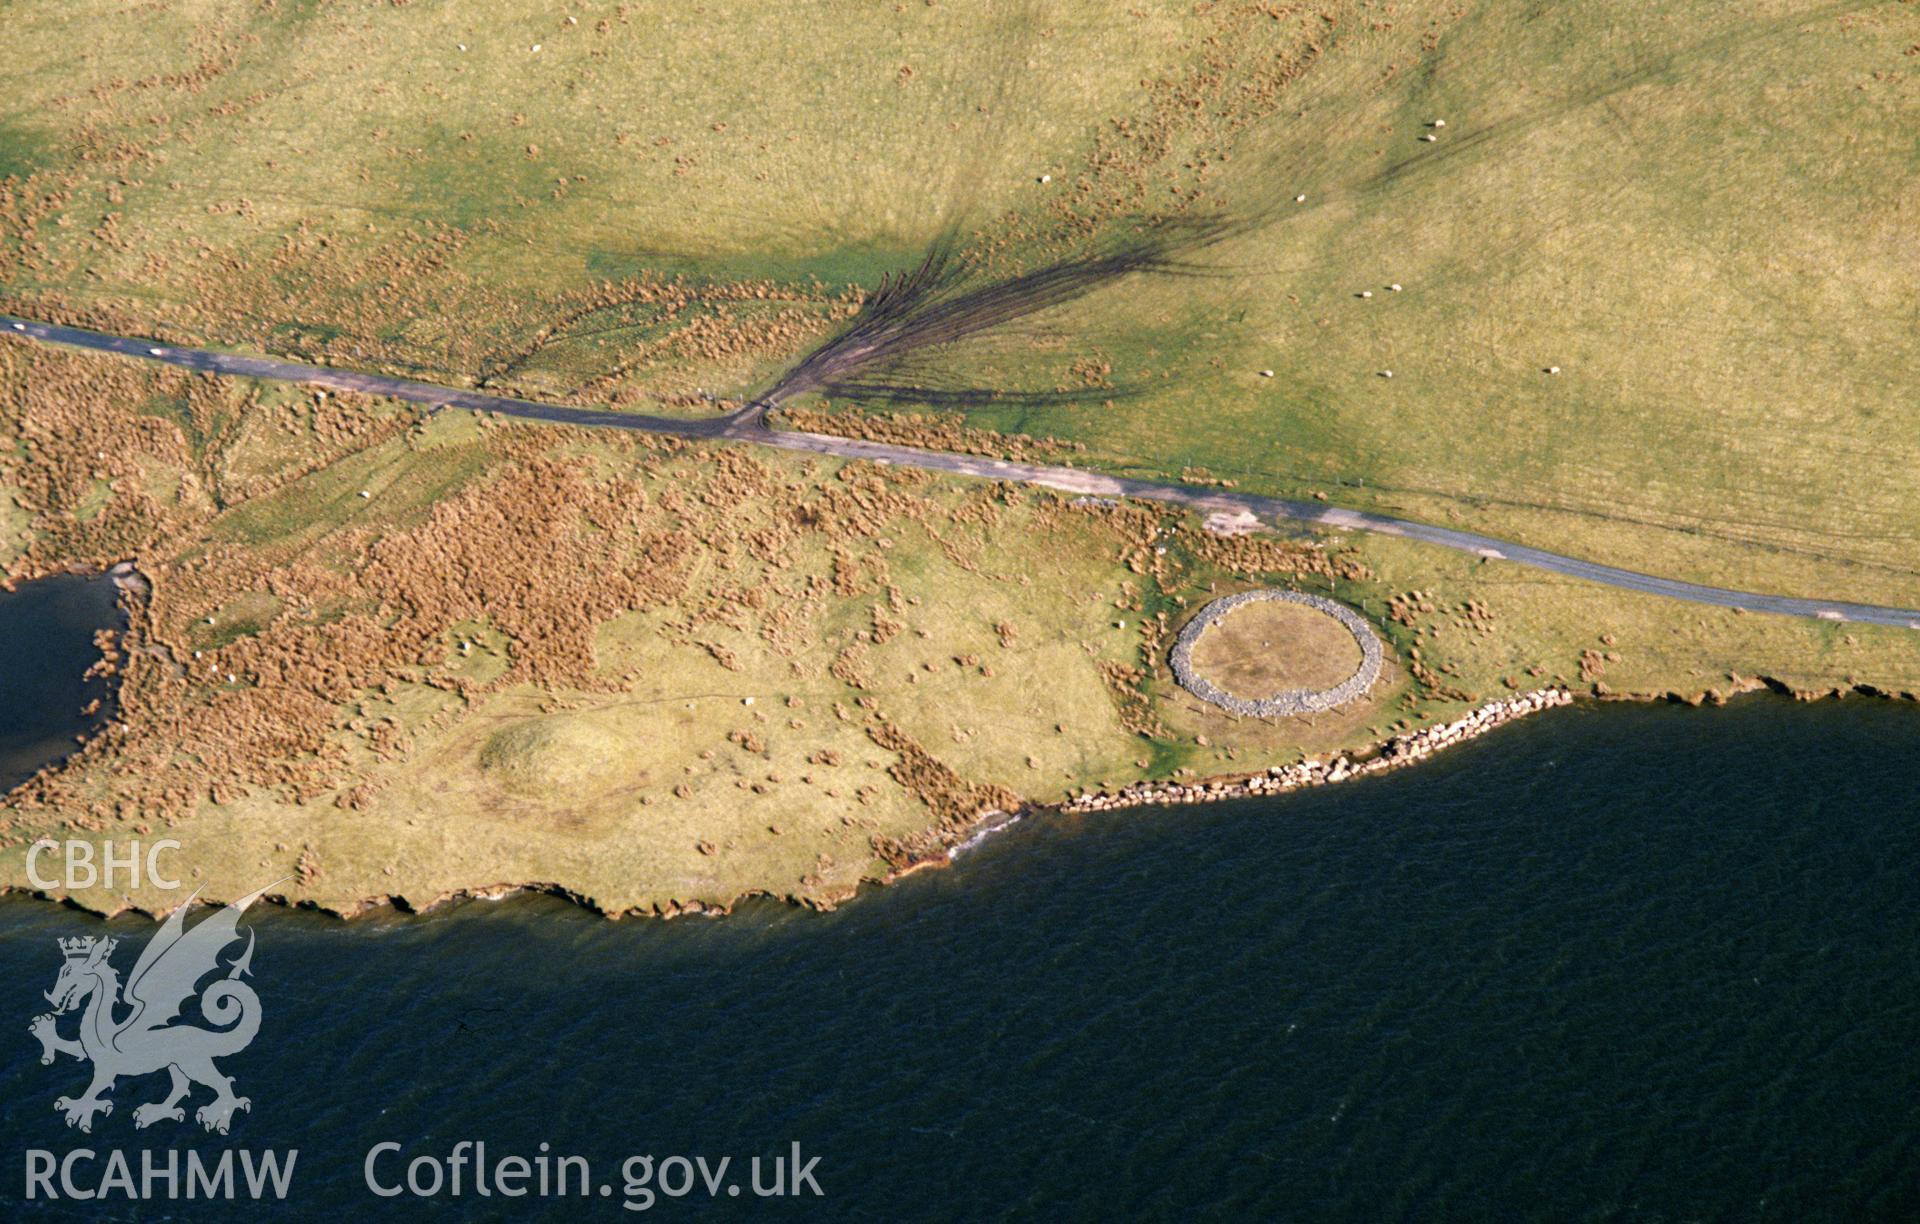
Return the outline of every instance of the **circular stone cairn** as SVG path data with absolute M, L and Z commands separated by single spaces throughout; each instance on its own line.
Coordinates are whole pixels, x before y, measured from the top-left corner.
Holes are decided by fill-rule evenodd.
M 1176 680 L 1189 691 L 1211 703 L 1241 716 L 1272 718 L 1319 712 L 1342 706 L 1364 694 L 1378 677 L 1383 660 L 1380 641 L 1366 621 L 1347 605 L 1310 593 L 1264 588 L 1221 598 L 1203 607 L 1178 634 L 1169 662 Z M 1265 599 L 1303 604 L 1335 619 L 1351 633 L 1361 652 L 1361 664 L 1351 676 L 1331 688 L 1286 690 L 1256 701 L 1225 691 L 1197 672 L 1192 657 L 1195 645 L 1210 626 L 1245 605 Z

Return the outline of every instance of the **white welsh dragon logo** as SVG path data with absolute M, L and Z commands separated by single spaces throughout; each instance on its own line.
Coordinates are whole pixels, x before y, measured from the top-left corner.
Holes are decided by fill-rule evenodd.
M 54 1103 L 69 1125 L 90 1133 L 95 1115 L 112 1113 L 112 1102 L 104 1098 L 121 1075 L 140 1076 L 167 1069 L 172 1082 L 165 1100 L 139 1105 L 132 1116 L 140 1129 L 162 1120 L 185 1121 L 180 1103 L 196 1082 L 214 1090 L 215 1099 L 197 1110 L 196 1117 L 209 1131 L 227 1132 L 235 1110 L 250 1110 L 250 1098 L 233 1095 L 231 1078 L 221 1073 L 212 1060 L 244 1050 L 258 1032 L 262 1008 L 255 990 L 239 979 L 249 973 L 254 940 L 249 930 L 246 950 L 228 966 L 220 964 L 219 953 L 238 938 L 237 919 L 267 889 L 261 889 L 228 905 L 187 930 L 183 918 L 192 901 L 174 910 L 140 955 L 122 993 L 118 972 L 109 962 L 117 939 L 86 937 L 58 940 L 65 960 L 52 990 L 45 994 L 55 1011 L 35 1017 L 28 1030 L 43 1045 L 42 1064 L 50 1064 L 62 1053 L 93 1063 L 93 1078 L 87 1092 L 77 1099 L 61 1096 Z M 203 978 L 225 969 L 225 974 L 198 992 L 199 1012 L 209 1027 L 173 1022 Z M 85 1002 L 77 1040 L 59 1036 L 56 1019 Z

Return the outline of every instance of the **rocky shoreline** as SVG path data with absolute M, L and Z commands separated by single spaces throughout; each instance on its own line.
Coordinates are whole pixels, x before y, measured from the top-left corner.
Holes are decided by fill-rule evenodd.
M 727 902 L 671 901 L 648 907 L 609 909 L 582 893 L 551 883 L 502 884 L 455 889 L 425 897 L 383 894 L 342 903 L 289 902 L 273 895 L 265 899 L 291 909 L 313 910 L 349 920 L 384 908 L 400 914 L 418 914 L 463 901 L 495 901 L 517 895 L 546 895 L 566 900 L 607 918 L 642 917 L 727 916 L 743 901 L 763 898 L 828 912 L 868 887 L 883 887 L 922 871 L 948 867 L 966 850 L 1030 816 L 1100 812 L 1145 806 L 1202 803 L 1276 794 L 1410 767 L 1445 749 L 1542 710 L 1574 704 L 1575 695 L 1563 686 L 1532 691 L 1486 704 L 1453 721 L 1389 739 L 1370 754 L 1342 754 L 1244 776 L 1224 776 L 1191 783 L 1141 782 L 1114 791 L 1084 794 L 1056 804 L 1034 804 L 1014 812 L 984 811 L 955 843 L 865 879 L 856 886 L 822 897 L 751 890 Z M 26 897 L 65 905 L 107 918 L 131 912 L 157 920 L 170 910 L 127 903 L 105 909 L 72 896 L 56 895 L 18 885 L 0 885 L 0 897 Z M 1824 692 L 1796 690 L 1776 681 L 1758 677 L 1740 691 L 1770 690 L 1803 701 L 1854 693 L 1920 701 L 1920 694 L 1857 686 Z M 1615 697 L 1611 700 L 1672 701 L 1690 705 L 1707 704 L 1702 698 L 1673 693 Z
M 1334 783 L 1411 766 L 1446 748 L 1484 734 L 1508 722 L 1548 709 L 1573 703 L 1572 692 L 1559 687 L 1536 690 L 1488 703 L 1453 721 L 1392 738 L 1380 746 L 1376 754 L 1361 759 L 1344 753 L 1327 760 L 1310 760 L 1244 777 L 1226 777 L 1190 783 L 1166 782 L 1139 782 L 1112 792 L 1100 792 L 1074 797 L 1058 805 L 1058 811 L 1076 814 L 1154 805 L 1191 804 L 1282 793 L 1301 788 Z

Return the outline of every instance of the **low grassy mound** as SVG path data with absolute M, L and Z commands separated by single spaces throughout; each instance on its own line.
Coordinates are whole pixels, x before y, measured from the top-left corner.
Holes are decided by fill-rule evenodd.
M 590 715 L 557 713 L 513 723 L 489 736 L 477 755 L 481 770 L 505 790 L 517 796 L 552 802 L 563 796 L 575 799 L 599 790 L 632 782 L 633 774 L 622 766 L 635 748 L 617 729 Z

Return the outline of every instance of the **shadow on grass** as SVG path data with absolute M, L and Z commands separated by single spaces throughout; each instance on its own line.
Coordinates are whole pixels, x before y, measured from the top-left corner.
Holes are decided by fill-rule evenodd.
M 989 403 L 1034 407 L 1111 400 L 1131 392 L 1110 387 L 1044 390 L 942 386 L 934 356 L 940 349 L 996 332 L 1134 276 L 1213 276 L 1221 271 L 1196 260 L 1202 252 L 1251 228 L 1254 222 L 1218 217 L 1173 217 L 1142 224 L 1097 251 L 1061 258 L 1040 268 L 969 285 L 974 268 L 957 250 L 957 226 L 940 236 L 917 268 L 885 277 L 849 326 L 814 350 L 757 399 L 769 408 L 806 393 L 957 408 Z

